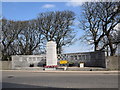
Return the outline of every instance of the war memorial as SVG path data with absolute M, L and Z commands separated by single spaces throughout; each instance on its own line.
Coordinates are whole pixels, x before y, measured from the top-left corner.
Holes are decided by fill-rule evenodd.
M 70 65 L 72 62 L 73 66 L 79 66 L 80 68 L 80 63 L 83 63 L 84 65 L 84 67 L 100 67 L 104 68 L 106 67 L 105 62 L 105 53 L 102 51 L 91 52 L 75 53 L 70 53 L 58 54 L 57 56 L 56 49 L 56 43 L 52 41 L 49 41 L 46 46 L 46 52 L 47 50 L 46 54 L 36 55 L 16 55 L 12 56 L 12 69 L 21 69 L 25 67 L 44 67 L 44 66 L 48 67 L 46 66 L 50 67 L 50 66 L 52 67 L 61 66 L 60 61 L 65 61 L 65 60 L 69 62 Z

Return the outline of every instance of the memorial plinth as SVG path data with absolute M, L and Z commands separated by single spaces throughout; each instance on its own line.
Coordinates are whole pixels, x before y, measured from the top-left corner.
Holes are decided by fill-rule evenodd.
M 57 65 L 57 56 L 56 47 L 56 43 L 52 41 L 49 41 L 46 46 L 46 52 L 47 50 L 46 55 L 46 65 L 49 66 Z

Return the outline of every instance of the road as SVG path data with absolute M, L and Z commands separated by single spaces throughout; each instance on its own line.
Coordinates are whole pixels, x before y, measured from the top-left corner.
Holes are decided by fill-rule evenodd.
M 118 88 L 118 76 L 116 72 L 116 74 L 110 73 L 95 73 L 89 72 L 91 73 L 75 72 L 27 72 L 11 71 L 3 71 L 2 74 L 2 80 L 3 88 Z

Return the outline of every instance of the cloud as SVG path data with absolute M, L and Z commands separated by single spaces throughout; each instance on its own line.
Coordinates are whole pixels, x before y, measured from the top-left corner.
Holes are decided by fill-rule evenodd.
M 52 4 L 46 4 L 41 7 L 43 8 L 54 8 L 56 6 Z
M 71 6 L 75 7 L 80 6 L 85 2 L 98 2 L 100 0 L 69 0 L 66 4 L 66 6 Z
M 65 4 L 67 5 L 65 6 L 71 6 L 76 7 L 77 6 L 81 6 L 83 2 L 82 1 L 80 2 L 75 2 L 78 0 L 71 0 Z

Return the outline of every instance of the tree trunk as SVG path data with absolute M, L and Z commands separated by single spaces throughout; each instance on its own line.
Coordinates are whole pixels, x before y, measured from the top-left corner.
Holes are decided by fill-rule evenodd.
M 114 56 L 115 54 L 116 49 L 114 49 L 113 44 L 112 44 L 110 35 L 107 35 L 109 42 L 110 52 L 110 56 Z
M 94 51 L 97 51 L 98 49 L 98 42 L 95 42 L 94 45 Z
M 62 50 L 61 49 L 61 45 L 60 47 L 57 43 L 57 54 L 61 54 Z
M 107 51 L 106 52 L 108 57 L 109 55 L 109 47 L 107 45 L 106 49 L 107 47 Z
M 110 56 L 114 56 L 116 51 L 116 49 L 114 49 L 112 45 L 108 45 L 110 46 Z

